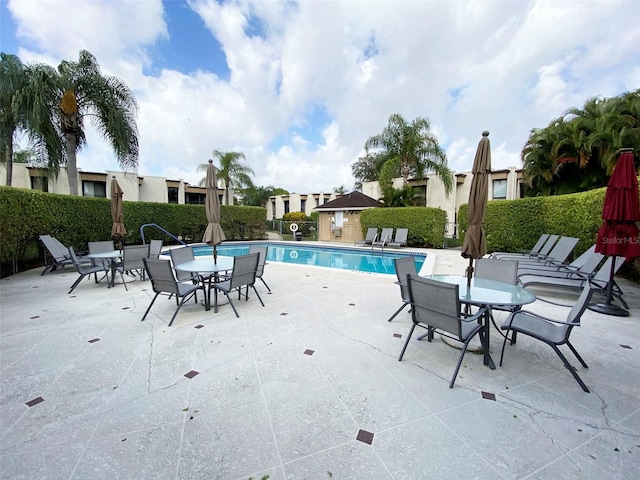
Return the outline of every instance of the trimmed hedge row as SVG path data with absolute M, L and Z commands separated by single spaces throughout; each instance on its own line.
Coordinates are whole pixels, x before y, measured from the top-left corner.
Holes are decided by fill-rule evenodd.
M 546 197 L 536 197 L 513 200 L 498 200 L 488 202 L 484 225 L 488 251 L 516 251 L 530 248 L 544 232 L 579 238 L 575 251 L 576 255 L 582 253 L 595 243 L 599 227 L 602 223 L 601 216 L 606 188 L 602 188 L 580 193 Z M 468 227 L 468 203 L 460 207 L 458 216 L 459 230 L 463 239 Z
M 376 208 L 363 210 L 360 216 L 361 226 L 364 238 L 368 228 L 408 228 L 408 246 L 431 247 L 442 248 L 444 241 L 444 237 L 447 220 L 446 212 L 440 208 L 422 207 L 400 207 L 396 208 Z
M 16 264 L 38 255 L 38 235 L 49 234 L 56 237 L 65 245 L 71 245 L 78 249 L 86 249 L 89 241 L 111 239 L 112 222 L 109 199 L 102 199 L 45 193 L 33 190 L 5 187 L 0 187 L 1 220 L 0 225 L 0 262 Z M 125 244 L 141 243 L 139 228 L 142 224 L 155 223 L 187 242 L 196 242 L 201 240 L 208 223 L 204 205 L 184 205 L 125 201 L 123 205 L 124 211 L 124 223 L 128 233 L 124 240 Z M 229 206 L 222 205 L 221 210 L 221 225 L 228 240 L 266 239 L 266 209 L 261 207 Z M 144 231 L 145 239 L 161 239 L 170 242 L 160 231 L 151 228 Z

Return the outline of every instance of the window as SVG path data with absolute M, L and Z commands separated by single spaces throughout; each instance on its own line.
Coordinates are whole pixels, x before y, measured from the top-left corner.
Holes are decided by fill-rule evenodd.
M 179 203 L 178 197 L 179 193 L 179 188 L 177 187 L 168 187 L 168 203 L 172 203 L 176 204 Z
M 47 177 L 41 176 L 32 176 L 30 177 L 31 183 L 31 189 L 34 190 L 38 190 L 44 192 L 48 192 L 48 181 Z
M 186 192 L 185 195 L 185 204 L 205 204 L 206 202 L 206 193 Z
M 306 199 L 302 199 L 301 202 L 301 211 L 304 213 L 306 213 Z
M 289 200 L 285 200 L 284 203 L 284 214 L 289 213 Z
M 505 179 L 503 180 L 493 180 L 493 199 L 507 199 L 507 180 Z
M 106 198 L 106 182 L 92 181 L 82 181 L 82 188 L 83 196 L 87 197 Z

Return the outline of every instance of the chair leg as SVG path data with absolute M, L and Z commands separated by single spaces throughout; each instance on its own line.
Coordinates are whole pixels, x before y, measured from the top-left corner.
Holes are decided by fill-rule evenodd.
M 233 303 L 229 294 L 230 293 L 224 292 L 224 294 L 229 302 L 237 318 L 239 318 L 239 315 L 234 304 Z
M 416 324 L 414 323 L 411 328 L 409 334 L 399 357 L 398 360 L 401 361 L 405 352 L 411 337 L 413 333 L 416 326 Z
M 410 305 L 410 302 L 404 302 L 396 311 L 388 320 L 388 322 L 390 322 L 408 305 Z
M 255 287 L 255 285 L 251 285 L 252 288 L 259 300 L 263 307 L 265 306 L 262 300 Z
M 189 297 L 189 295 L 184 295 L 183 297 L 182 295 L 180 302 L 173 315 L 168 325 L 169 326 L 171 326 L 179 311 L 182 306 Z
M 148 307 L 143 316 L 141 320 L 142 321 L 144 321 L 151 308 L 159 294 L 157 293 L 156 293 Z
M 262 277 L 260 277 L 260 279 L 265 286 L 270 293 L 271 291 L 269 287 L 265 281 L 264 281 Z
M 590 393 L 590 391 L 577 373 L 574 367 L 568 362 L 566 358 L 559 349 L 556 345 L 550 344 L 550 345 L 562 361 L 564 365 L 569 371 L 577 382 L 578 382 L 581 387 L 586 393 Z
M 474 338 L 476 334 L 479 334 L 484 351 L 487 351 L 487 340 L 484 333 L 484 326 L 481 326 L 477 331 L 469 336 L 464 343 L 462 350 L 460 355 L 452 378 L 450 382 L 449 388 L 453 388 L 458 373 L 469 343 Z
M 578 353 L 571 343 L 568 341 L 567 340 L 567 345 L 578 360 L 584 368 L 588 369 L 589 368 L 582 358 Z
M 72 292 L 80 282 L 86 275 L 87 274 L 80 274 L 79 278 L 74 282 L 69 291 L 68 294 L 71 294 Z

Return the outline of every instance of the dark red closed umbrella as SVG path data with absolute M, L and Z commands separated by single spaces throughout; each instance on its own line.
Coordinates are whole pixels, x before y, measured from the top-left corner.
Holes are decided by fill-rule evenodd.
M 602 215 L 603 223 L 598 233 L 595 251 L 610 256 L 624 257 L 629 261 L 640 256 L 640 232 L 636 223 L 640 221 L 640 211 L 637 172 L 634 165 L 633 153 L 631 149 L 622 149 L 609 181 L 605 196 Z M 593 305 L 589 308 L 603 313 L 621 316 L 629 315 L 627 311 L 611 304 L 611 292 L 613 285 L 614 260 L 612 264 L 611 278 L 609 282 L 606 303 Z

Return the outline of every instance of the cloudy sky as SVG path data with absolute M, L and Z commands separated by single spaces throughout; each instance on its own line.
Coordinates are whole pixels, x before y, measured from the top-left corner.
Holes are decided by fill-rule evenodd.
M 351 164 L 362 154 L 366 138 L 381 132 L 392 113 L 400 113 L 409 121 L 421 116 L 429 119 L 454 171 L 469 170 L 482 131 L 489 129 L 494 169 L 521 165 L 519 154 L 531 128 L 543 127 L 570 107 L 581 107 L 590 96 L 610 97 L 640 87 L 640 0 L 430 1 L 426 0 L 298 1 L 253 0 L 0 0 L 0 43 L 3 52 L 17 54 L 25 63 L 40 62 L 57 66 L 61 60 L 76 60 L 81 49 L 89 50 L 97 59 L 104 74 L 120 76 L 134 91 L 139 104 L 138 123 L 140 138 L 139 173 L 197 182 L 200 176 L 195 167 L 210 158 L 212 150 L 243 152 L 255 173 L 255 185 L 282 187 L 292 192 L 327 192 L 341 185 L 352 188 Z M 118 170 L 113 154 L 97 132 L 88 127 L 88 147 L 78 156 L 78 166 L 86 171 Z

